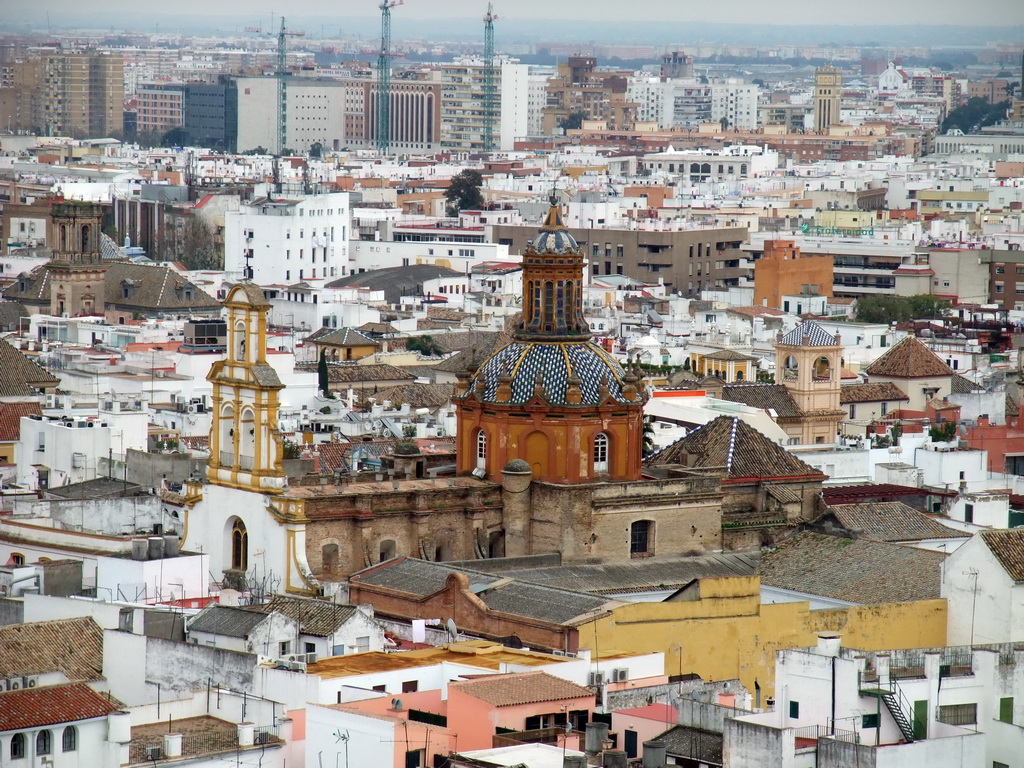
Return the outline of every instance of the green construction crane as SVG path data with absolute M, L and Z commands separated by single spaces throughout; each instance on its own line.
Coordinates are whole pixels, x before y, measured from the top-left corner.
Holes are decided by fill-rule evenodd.
M 484 150 L 491 153 L 494 149 L 494 126 L 496 119 L 496 73 L 494 51 L 494 30 L 493 21 L 499 18 L 493 11 L 492 4 L 489 2 L 487 13 L 483 18 L 484 24 Z
M 385 0 L 379 6 L 382 16 L 381 42 L 377 73 L 376 136 L 377 149 L 382 154 L 386 154 L 390 147 L 390 84 L 391 74 L 390 70 L 391 46 L 391 9 L 396 6 L 404 4 L 404 0 Z
M 303 37 L 305 32 L 287 32 L 285 28 L 285 18 L 281 17 L 281 29 L 278 35 L 277 58 L 277 65 L 276 74 L 278 82 L 278 113 L 277 136 L 277 154 L 283 154 L 286 147 L 287 131 L 287 55 L 286 37 Z

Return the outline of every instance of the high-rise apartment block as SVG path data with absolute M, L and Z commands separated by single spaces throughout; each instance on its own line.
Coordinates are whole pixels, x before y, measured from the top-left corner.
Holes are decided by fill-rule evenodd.
M 814 105 L 814 127 L 816 131 L 823 132 L 827 131 L 830 126 L 839 124 L 841 115 L 842 73 L 838 68 L 829 65 L 815 70 Z
M 123 61 L 121 55 L 92 52 L 53 52 L 39 56 L 16 61 L 4 65 L 0 74 L 0 124 L 12 131 L 34 131 L 47 135 L 63 135 L 77 138 L 119 136 L 123 129 Z
M 597 71 L 596 58 L 585 56 L 572 56 L 565 62 L 558 64 L 558 74 L 549 81 L 547 89 L 548 98 L 544 114 L 543 126 L 544 132 L 550 134 L 572 116 L 581 115 L 583 119 L 602 121 L 612 130 L 631 130 L 635 121 L 637 104 L 628 97 L 628 73 Z

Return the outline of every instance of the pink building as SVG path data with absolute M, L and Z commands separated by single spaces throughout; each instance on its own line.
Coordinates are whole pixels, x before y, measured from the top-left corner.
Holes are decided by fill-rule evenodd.
M 592 690 L 543 672 L 528 672 L 519 674 L 486 676 L 471 680 L 449 683 L 447 709 L 449 726 L 458 731 L 458 747 L 460 751 L 486 749 L 494 746 L 494 736 L 501 733 L 562 727 L 568 721 L 574 728 L 568 736 L 556 737 L 560 747 L 564 738 L 568 749 L 581 749 L 581 739 L 586 723 L 592 719 L 596 697 Z

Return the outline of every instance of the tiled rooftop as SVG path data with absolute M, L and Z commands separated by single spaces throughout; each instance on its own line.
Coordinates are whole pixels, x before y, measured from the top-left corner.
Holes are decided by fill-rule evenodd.
M 591 690 L 541 671 L 534 672 L 491 676 L 474 680 L 455 682 L 451 683 L 450 687 L 497 707 L 579 698 L 593 698 L 596 694 Z
M 94 681 L 102 678 L 102 660 L 103 631 L 91 617 L 86 617 L 0 626 L 0 678 L 43 674 L 56 671 L 62 672 L 71 681 Z
M 762 584 L 861 604 L 881 604 L 940 598 L 941 565 L 945 557 L 943 553 L 894 544 L 865 540 L 855 540 L 813 533 L 802 533 L 779 544 L 777 548 L 763 555 L 759 568 Z
M 966 538 L 966 533 L 949 528 L 925 514 L 900 501 L 834 505 L 831 509 L 843 527 L 855 533 L 860 538 L 889 542 L 916 541 L 927 539 Z
M 104 716 L 119 709 L 118 705 L 96 692 L 83 682 L 71 684 L 22 689 L 13 691 L 0 692 L 0 732 L 80 721 Z
M 864 371 L 870 376 L 878 376 L 896 378 L 930 378 L 953 377 L 953 371 L 919 340 L 912 336 L 907 336 L 868 366 Z

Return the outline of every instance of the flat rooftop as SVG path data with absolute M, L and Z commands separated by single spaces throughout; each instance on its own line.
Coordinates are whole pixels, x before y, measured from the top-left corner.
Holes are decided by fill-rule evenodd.
M 430 666 L 445 662 L 463 664 L 488 670 L 501 671 L 502 665 L 539 666 L 567 661 L 567 657 L 560 657 L 531 651 L 511 649 L 489 641 L 475 640 L 448 644 L 440 647 L 394 653 L 370 652 L 326 658 L 307 666 L 307 673 L 330 679 Z

